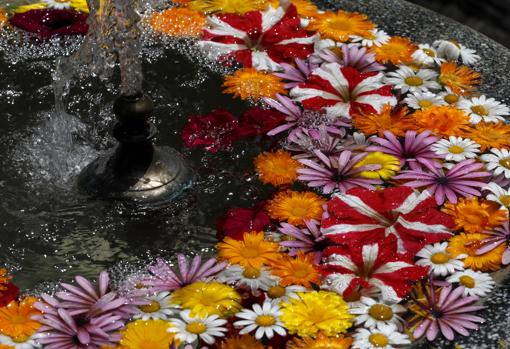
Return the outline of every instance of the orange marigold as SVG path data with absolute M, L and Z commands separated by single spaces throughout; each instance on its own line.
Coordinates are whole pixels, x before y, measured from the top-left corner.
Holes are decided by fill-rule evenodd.
M 1 8 L 0 9 L 0 28 L 4 26 L 4 25 L 8 23 L 8 17 L 6 12 L 5 9 Z
M 407 130 L 416 130 L 416 127 L 414 119 L 408 115 L 408 107 L 403 107 L 394 109 L 389 105 L 385 105 L 379 114 L 358 115 L 354 115 L 352 120 L 355 127 L 365 134 L 370 135 L 377 134 L 383 138 L 384 131 L 389 131 L 398 136 L 403 136 Z
M 421 131 L 429 130 L 438 135 L 445 136 L 456 135 L 460 134 L 470 126 L 469 117 L 462 111 L 456 108 L 449 106 L 433 106 L 428 108 L 417 111 L 412 115 L 420 132 Z
M 490 236 L 486 234 L 472 233 L 468 234 L 464 233 L 453 236 L 449 241 L 447 251 L 454 257 L 461 255 L 465 255 L 464 264 L 466 268 L 470 268 L 476 271 L 481 271 L 486 272 L 500 270 L 502 256 L 507 247 L 506 243 L 500 245 L 485 254 L 479 255 L 478 256 L 477 251 L 482 245 L 482 241 Z
M 222 341 L 219 345 L 218 349 L 264 349 L 264 346 L 251 335 L 247 334 L 246 335 L 229 337 Z
M 459 66 L 452 62 L 448 62 L 441 65 L 440 70 L 439 82 L 446 86 L 450 88 L 453 93 L 458 94 L 465 96 L 470 94 L 476 90 L 476 85 L 480 84 L 480 74 L 474 71 L 468 67 L 463 65 Z
M 390 63 L 394 64 L 411 63 L 413 60 L 412 55 L 418 48 L 418 46 L 411 42 L 409 39 L 401 37 L 395 36 L 390 39 L 387 43 L 377 47 L 373 47 L 373 51 L 376 55 L 376 60 L 382 63 Z
M 319 285 L 321 278 L 319 273 L 314 265 L 314 255 L 312 254 L 305 255 L 301 250 L 294 258 L 286 254 L 282 256 L 279 260 L 270 264 L 271 273 L 281 278 L 280 284 L 283 286 L 296 285 L 300 285 L 308 288 L 312 288 L 312 284 Z
M 323 211 L 322 205 L 327 201 L 324 198 L 313 192 L 307 192 L 285 191 L 277 194 L 273 199 L 269 201 L 266 208 L 271 218 L 280 221 L 286 221 L 291 224 L 298 226 L 304 226 L 303 220 L 308 220 L 312 219 L 321 220 Z
M 291 0 L 291 3 L 295 5 L 299 16 L 301 17 L 308 18 L 312 18 L 318 16 L 318 9 L 316 5 L 312 2 L 308 0 Z M 278 6 L 280 5 L 278 1 Z
M 316 31 L 320 33 L 322 38 L 327 39 L 331 39 L 336 41 L 345 42 L 349 40 L 351 35 L 353 35 L 365 37 L 370 35 L 375 26 L 372 22 L 369 21 L 366 15 L 354 12 L 352 13 L 340 10 L 336 13 L 327 11 L 322 14 L 318 14 L 312 22 L 308 25 L 307 30 Z
M 205 16 L 197 11 L 182 7 L 174 7 L 161 12 L 157 12 L 151 15 L 149 22 L 151 27 L 157 32 L 172 36 L 188 36 L 197 37 L 202 33 L 202 29 L 205 23 Z
M 19 301 L 12 301 L 7 306 L 0 308 L 0 333 L 12 337 L 12 338 L 25 339 L 33 335 L 38 330 L 41 325 L 38 321 L 31 319 L 35 316 L 41 314 L 41 312 L 33 307 L 33 304 L 38 300 L 33 297 L 27 297 Z
M 234 98 L 240 98 L 244 100 L 251 99 L 258 100 L 264 97 L 275 98 L 275 94 L 286 94 L 287 92 L 283 85 L 285 85 L 282 79 L 272 74 L 267 73 L 251 68 L 243 68 L 236 71 L 234 74 L 226 76 L 223 85 L 226 89 L 222 93 L 229 93 L 234 95 Z
M 292 158 L 290 153 L 281 149 L 280 149 L 275 152 L 265 152 L 260 154 L 255 158 L 254 163 L 260 179 L 263 183 L 277 186 L 287 184 L 291 184 L 295 182 L 297 178 L 297 169 L 300 168 L 300 163 Z
M 353 339 L 349 337 L 345 337 L 341 335 L 334 337 L 328 337 L 321 332 L 315 338 L 309 337 L 299 338 L 295 338 L 291 341 L 287 342 L 287 349 L 350 349 Z
M 510 125 L 501 122 L 495 123 L 491 123 L 481 122 L 475 125 L 473 125 L 464 131 L 462 135 L 471 139 L 475 142 L 479 144 L 481 151 L 485 151 L 491 148 L 506 148 L 510 147 Z
M 466 199 L 461 197 L 456 204 L 449 203 L 445 204 L 443 211 L 448 214 L 451 215 L 455 223 L 455 228 L 459 230 L 461 229 L 468 233 L 481 233 L 486 230 L 503 224 L 507 218 L 507 214 L 506 210 L 500 210 L 500 205 L 495 202 L 484 200 L 480 200 L 476 197 Z

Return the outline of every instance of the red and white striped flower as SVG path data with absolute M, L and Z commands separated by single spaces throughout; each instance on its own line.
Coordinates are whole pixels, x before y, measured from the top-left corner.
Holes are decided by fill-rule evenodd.
M 349 118 L 355 113 L 380 113 L 384 104 L 396 105 L 397 101 L 396 97 L 392 93 L 392 87 L 387 85 L 382 84 L 383 73 L 371 72 L 362 73 L 351 67 L 343 67 L 337 63 L 326 63 L 312 72 L 307 81 L 298 85 L 290 91 L 290 95 L 293 99 L 302 103 L 306 109 L 320 110 L 324 108 L 329 116 L 335 118 L 344 117 Z
M 433 197 L 426 190 L 420 194 L 409 187 L 399 186 L 374 191 L 361 188 L 352 189 L 343 194 L 336 194 L 333 199 L 328 202 L 328 208 L 329 216 L 322 221 L 321 229 L 324 235 L 336 243 L 343 244 L 348 243 L 353 240 L 357 240 L 371 243 L 382 239 L 386 236 L 393 235 L 397 238 L 399 251 L 415 253 L 419 251 L 426 245 L 446 240 L 452 235 L 449 230 L 454 224 L 449 216 L 439 211 Z
M 226 61 L 233 59 L 246 67 L 253 67 L 259 70 L 268 70 L 272 71 L 279 70 L 281 62 L 289 62 L 297 58 L 305 58 L 314 52 L 315 37 L 307 32 L 301 27 L 300 20 L 294 5 L 289 5 L 286 9 L 281 7 L 275 8 L 270 6 L 264 11 L 251 11 L 242 15 L 236 14 L 223 14 L 208 17 L 203 34 L 203 40 L 199 43 L 206 51 L 211 58 Z
M 319 267 L 325 278 L 323 287 L 336 292 L 348 298 L 352 294 L 363 289 L 376 289 L 381 292 L 382 301 L 398 302 L 409 293 L 413 283 L 428 274 L 428 268 L 414 265 L 412 253 L 397 253 L 397 238 L 391 235 L 373 244 L 355 243 L 339 247 L 330 247 L 326 249 L 325 254 L 328 258 L 326 263 Z

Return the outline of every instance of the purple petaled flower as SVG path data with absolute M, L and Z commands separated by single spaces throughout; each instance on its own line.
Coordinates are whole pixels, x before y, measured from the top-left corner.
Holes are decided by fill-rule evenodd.
M 492 182 L 498 185 L 503 188 L 506 188 L 510 186 L 510 178 L 506 178 L 504 173 L 502 173 L 498 175 L 493 175 L 489 182 Z
M 333 63 L 338 63 L 343 66 L 347 66 L 352 67 L 361 72 L 374 72 L 385 70 L 385 66 L 376 62 L 375 54 L 367 51 L 367 48 L 356 45 L 350 46 L 346 44 L 341 46 L 342 53 L 342 57 L 340 57 L 332 51 L 328 49 L 322 50 L 318 55 L 324 62 Z
M 430 286 L 423 288 L 426 298 L 423 300 L 412 299 L 412 301 L 421 311 L 426 313 L 426 316 L 419 316 L 422 317 L 413 333 L 415 338 L 420 338 L 425 334 L 427 339 L 431 341 L 437 338 L 440 333 L 449 340 L 453 340 L 455 332 L 465 336 L 469 335 L 469 330 L 474 330 L 478 329 L 478 323 L 483 323 L 484 319 L 474 315 L 473 312 L 483 309 L 484 306 L 472 305 L 480 299 L 476 296 L 463 296 L 465 287 L 461 286 L 454 289 L 451 284 L 442 288 L 438 292 L 434 286 L 430 292 Z
M 507 247 L 504 252 L 502 256 L 502 264 L 506 265 L 510 263 L 510 232 L 509 221 L 507 220 L 502 226 L 495 228 L 491 231 L 484 231 L 484 233 L 491 236 L 482 241 L 482 247 L 477 250 L 476 253 L 478 255 L 482 255 L 494 249 L 502 244 L 507 243 Z
M 477 188 L 482 188 L 487 183 L 481 180 L 485 177 L 490 177 L 492 173 L 484 171 L 477 171 L 484 167 L 483 163 L 479 163 L 472 159 L 468 159 L 460 162 L 445 172 L 444 168 L 438 168 L 427 163 L 422 164 L 430 171 L 427 172 L 422 169 L 408 170 L 401 171 L 399 175 L 395 176 L 394 179 L 406 179 L 411 181 L 406 183 L 405 186 L 410 186 L 415 188 L 426 187 L 429 192 L 434 195 L 438 205 L 442 205 L 447 200 L 452 203 L 457 203 L 457 196 L 467 197 L 482 195 Z
M 207 281 L 213 276 L 225 268 L 226 262 L 219 263 L 213 258 L 209 259 L 203 264 L 201 256 L 195 256 L 189 264 L 184 254 L 177 254 L 177 264 L 179 268 L 178 272 L 174 271 L 170 265 L 163 258 L 158 258 L 155 264 L 148 267 L 148 271 L 152 274 L 141 282 L 151 290 L 155 292 L 168 291 L 172 291 L 176 289 L 187 285 L 197 281 Z
M 431 136 L 431 131 L 425 131 L 419 134 L 414 131 L 408 131 L 406 132 L 403 145 L 391 131 L 384 131 L 384 137 L 371 137 L 369 140 L 379 145 L 370 146 L 365 150 L 370 151 L 378 151 L 398 157 L 401 163 L 401 169 L 408 162 L 412 169 L 419 169 L 416 163 L 425 164 L 426 163 L 430 166 L 439 167 L 442 165 L 435 160 L 441 157 L 431 149 L 431 145 L 438 141 L 439 137 Z
M 318 265 L 321 260 L 323 251 L 327 246 L 327 238 L 322 233 L 320 229 L 320 222 L 313 219 L 311 220 L 304 220 L 306 228 L 301 229 L 293 225 L 286 223 L 281 223 L 281 226 L 278 230 L 283 234 L 291 237 L 295 240 L 284 241 L 280 242 L 280 245 L 290 249 L 289 255 L 293 256 L 297 255 L 298 251 L 301 251 L 305 253 L 314 253 L 315 257 L 314 263 Z
M 352 188 L 357 187 L 361 187 L 372 190 L 376 188 L 372 186 L 383 184 L 382 180 L 356 177 L 360 172 L 380 169 L 380 165 L 368 165 L 355 168 L 353 167 L 368 154 L 364 153 L 354 154 L 348 150 L 344 150 L 337 156 L 331 156 L 329 157 L 318 151 L 313 152 L 321 163 L 308 159 L 301 159 L 298 161 L 307 167 L 298 169 L 298 179 L 305 182 L 310 188 L 321 187 L 324 194 L 328 194 L 334 191 L 338 191 L 343 193 Z
M 272 73 L 288 82 L 283 86 L 287 89 L 290 89 L 298 85 L 298 84 L 306 81 L 313 70 L 319 65 L 311 63 L 307 60 L 296 58 L 295 61 L 295 66 L 287 63 L 280 63 L 281 67 L 283 68 L 283 72 Z
M 325 125 L 321 125 L 318 129 L 303 130 L 295 132 L 287 140 L 284 144 L 285 149 L 290 151 L 300 153 L 293 157 L 297 159 L 315 157 L 314 151 L 319 150 L 327 156 L 337 155 L 344 148 L 342 144 L 343 138 L 345 135 L 345 129 L 340 129 L 344 132 L 340 134 L 333 134 L 329 133 Z

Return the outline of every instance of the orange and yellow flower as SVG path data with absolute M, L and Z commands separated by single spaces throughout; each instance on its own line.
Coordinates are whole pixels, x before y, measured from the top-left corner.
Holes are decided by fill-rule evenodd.
M 269 5 L 269 1 L 265 0 L 191 0 L 188 4 L 189 8 L 193 10 L 201 12 L 206 14 L 217 13 L 232 13 L 243 14 L 250 11 L 265 10 L 268 5 Z
M 312 288 L 312 284 L 319 285 L 321 278 L 319 273 L 314 265 L 314 254 L 309 254 L 307 255 L 300 251 L 294 258 L 286 254 L 282 256 L 279 260 L 270 265 L 271 273 L 281 278 L 280 284 L 283 286 L 296 285 L 300 285 L 308 288 Z
M 291 3 L 296 6 L 297 11 L 299 16 L 305 18 L 312 18 L 318 16 L 318 9 L 316 5 L 312 2 L 308 0 L 291 0 Z M 278 1 L 278 6 L 280 5 Z
M 308 26 L 307 29 L 312 31 L 316 31 L 321 34 L 321 38 L 330 39 L 341 42 L 345 42 L 349 40 L 350 36 L 353 35 L 364 37 L 371 35 L 371 31 L 376 26 L 371 22 L 369 21 L 366 15 L 354 12 L 352 13 L 339 10 L 337 13 L 326 11 L 325 13 L 317 15 Z
M 470 268 L 476 271 L 490 272 L 500 269 L 502 254 L 508 246 L 505 244 L 501 244 L 494 249 L 484 254 L 479 255 L 475 252 L 482 246 L 482 241 L 490 236 L 489 235 L 477 233 L 460 233 L 449 240 L 447 251 L 454 257 L 461 255 L 466 255 L 464 261 L 464 265 L 466 268 Z
M 444 85 L 450 88 L 453 93 L 458 94 L 465 96 L 470 94 L 476 90 L 476 85 L 480 84 L 480 74 L 474 71 L 468 67 L 463 65 L 459 66 L 452 62 L 448 62 L 441 65 L 440 70 L 439 82 Z
M 340 336 L 330 337 L 325 336 L 321 331 L 316 338 L 309 337 L 299 338 L 295 338 L 287 343 L 287 349 L 350 349 L 353 339 L 349 337 Z
M 19 301 L 12 301 L 7 306 L 0 308 L 0 333 L 13 338 L 27 338 L 33 335 L 41 325 L 38 321 L 33 320 L 32 317 L 41 314 L 41 312 L 33 307 L 33 304 L 38 300 L 34 297 L 27 297 Z
M 286 221 L 291 224 L 298 226 L 304 226 L 303 220 L 312 220 L 310 219 L 320 220 L 322 216 L 323 210 L 322 206 L 326 202 L 324 198 L 312 192 L 305 192 L 288 191 L 278 193 L 273 199 L 268 202 L 267 206 L 267 210 L 271 218 L 281 221 Z
M 480 122 L 465 130 L 463 136 L 467 137 L 475 142 L 480 145 L 481 151 L 485 151 L 491 148 L 506 148 L 510 147 L 510 125 L 503 123 L 504 122 L 492 123 Z
M 451 215 L 455 223 L 455 229 L 461 230 L 461 229 L 468 233 L 481 233 L 504 223 L 507 219 L 507 212 L 504 210 L 500 210 L 500 205 L 495 202 L 483 200 L 482 201 L 475 197 L 467 199 L 462 198 L 455 204 L 449 203 L 445 204 L 443 211 L 448 214 Z
M 416 130 L 414 119 L 408 115 L 408 108 L 406 107 L 393 109 L 390 105 L 385 105 L 379 114 L 355 115 L 353 117 L 353 123 L 355 127 L 366 135 L 372 135 L 376 134 L 383 138 L 384 134 L 384 131 L 389 131 L 398 136 L 403 136 L 407 130 Z
M 246 335 L 229 337 L 220 343 L 218 349 L 264 349 L 264 346 L 251 335 L 247 334 Z
M 275 75 L 259 71 L 253 68 L 243 68 L 236 71 L 234 74 L 226 76 L 224 82 L 223 87 L 226 87 L 222 93 L 234 94 L 234 98 L 240 98 L 245 100 L 249 99 L 258 100 L 265 97 L 274 98 L 276 94 L 287 94 L 283 80 Z
M 241 241 L 226 237 L 223 242 L 218 243 L 218 257 L 223 260 L 226 260 L 232 264 L 239 264 L 248 269 L 248 267 L 258 269 L 262 266 L 279 259 L 280 255 L 278 251 L 280 246 L 275 242 L 265 241 L 263 232 L 246 232 L 243 236 L 243 240 Z
M 1 28 L 8 23 L 8 18 L 7 13 L 4 8 L 0 8 L 0 28 Z
M 197 37 L 202 33 L 202 29 L 205 23 L 205 16 L 198 12 L 188 8 L 180 7 L 174 7 L 163 11 L 154 13 L 149 20 L 150 26 L 157 32 L 172 36 L 186 36 Z
M 413 60 L 412 55 L 419 47 L 406 38 L 395 36 L 390 39 L 387 43 L 373 49 L 373 51 L 376 55 L 376 61 L 383 63 L 391 63 L 395 65 L 405 63 L 411 63 Z
M 442 136 L 458 135 L 460 134 L 469 127 L 469 117 L 462 111 L 456 108 L 448 106 L 433 106 L 419 111 L 417 111 L 412 115 L 415 120 L 418 130 L 422 132 L 426 130 L 429 130 L 435 134 Z
M 300 168 L 300 163 L 292 158 L 290 153 L 281 149 L 280 149 L 275 152 L 266 152 L 262 153 L 255 158 L 254 163 L 260 179 L 264 183 L 276 186 L 295 183 L 297 176 L 297 169 Z

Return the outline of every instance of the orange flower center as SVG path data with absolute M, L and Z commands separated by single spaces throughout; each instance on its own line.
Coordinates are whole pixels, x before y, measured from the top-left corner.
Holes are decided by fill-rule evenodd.
M 406 78 L 405 79 L 404 81 L 407 85 L 412 86 L 419 86 L 423 85 L 423 79 L 417 76 L 411 76 Z
M 475 240 L 473 241 L 469 241 L 464 244 L 465 251 L 469 256 L 473 257 L 477 256 L 476 252 L 482 245 L 481 241 Z
M 499 198 L 499 200 L 503 205 L 508 207 L 509 205 L 510 207 L 510 195 L 501 195 Z
M 268 290 L 268 295 L 269 297 L 274 299 L 276 298 L 280 298 L 284 296 L 286 292 L 285 288 L 281 286 L 277 285 L 272 287 Z
M 16 336 L 11 338 L 13 342 L 18 343 L 23 343 L 27 341 L 29 337 L 25 335 L 18 335 L 20 336 Z
M 471 107 L 471 111 L 476 114 L 482 116 L 487 116 L 489 115 L 489 111 L 485 106 L 481 105 L 475 105 Z
M 149 304 L 140 306 L 140 309 L 145 313 L 151 313 L 159 311 L 161 308 L 160 303 L 154 300 Z
M 375 304 L 370 307 L 368 314 L 373 318 L 382 321 L 387 321 L 392 319 L 393 317 L 393 313 L 392 308 L 388 306 L 383 304 Z
M 475 279 L 467 275 L 464 275 L 459 278 L 459 283 L 467 288 L 474 288 L 476 284 Z
M 389 344 L 389 340 L 387 336 L 381 333 L 374 333 L 370 335 L 368 339 L 371 344 L 376 347 L 385 347 Z
M 342 18 L 336 18 L 332 20 L 331 20 L 329 24 L 330 28 L 335 30 L 342 31 L 349 31 L 352 29 L 352 25 L 348 19 Z
M 186 325 L 186 331 L 193 334 L 201 334 L 205 332 L 206 332 L 207 328 L 203 323 L 199 322 L 192 322 Z
M 504 158 L 500 160 L 499 159 L 499 164 L 504 167 L 508 169 L 510 169 L 510 157 L 508 158 Z
M 432 102 L 429 100 L 420 100 L 418 103 L 419 106 L 423 108 L 427 108 L 431 106 L 432 106 Z
M 448 148 L 448 149 L 450 153 L 455 154 L 460 154 L 464 152 L 464 148 L 461 147 L 456 145 L 454 145 Z
M 297 278 L 303 278 L 307 276 L 309 271 L 304 268 L 300 268 L 295 270 L 294 275 Z
M 251 258 L 255 258 L 259 256 L 259 252 L 257 248 L 253 247 L 246 247 L 242 249 L 241 249 L 240 253 L 243 257 L 248 259 Z
M 291 210 L 292 215 L 298 217 L 305 216 L 307 212 L 306 208 L 302 207 L 293 207 Z
M 260 270 L 256 268 L 248 267 L 243 271 L 243 276 L 249 279 L 257 279 L 261 274 Z
M 260 315 L 255 319 L 255 323 L 260 326 L 266 327 L 273 326 L 276 322 L 276 318 L 275 320 L 274 316 L 268 315 Z
M 444 98 L 445 101 L 449 104 L 454 104 L 458 102 L 460 97 L 454 94 L 447 94 Z
M 450 259 L 450 257 L 446 254 L 442 252 L 438 252 L 433 254 L 430 259 L 435 264 L 443 264 L 447 263 Z

